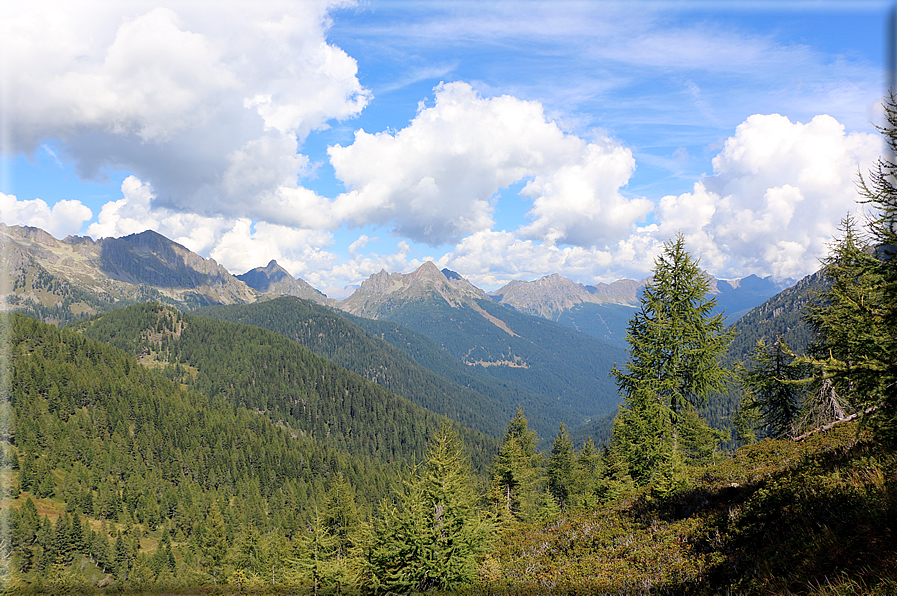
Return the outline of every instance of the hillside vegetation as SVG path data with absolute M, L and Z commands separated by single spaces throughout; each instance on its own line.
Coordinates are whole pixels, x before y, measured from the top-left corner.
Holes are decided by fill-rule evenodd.
M 211 306 L 194 311 L 196 315 L 222 321 L 258 326 L 270 330 L 298 343 L 316 354 L 432 411 L 447 416 L 477 430 L 498 437 L 503 430 L 503 421 L 513 413 L 513 405 L 504 404 L 490 396 L 446 380 L 418 363 L 406 353 L 378 336 L 369 333 L 348 319 L 349 315 L 298 298 L 280 297 L 270 301 L 249 305 Z
M 426 438 L 439 424 L 439 416 L 369 381 L 314 354 L 300 345 L 278 334 L 258 327 L 218 321 L 182 313 L 159 305 L 147 304 L 114 311 L 78 323 L 74 328 L 89 336 L 161 365 L 167 375 L 205 394 L 263 414 L 273 421 L 297 429 L 321 442 L 357 454 L 389 461 L 421 461 L 426 450 Z M 478 465 L 485 466 L 498 443 L 479 432 L 463 429 L 462 434 Z
M 801 442 L 768 440 L 741 448 L 717 464 L 689 469 L 690 487 L 669 499 L 653 499 L 650 490 L 642 489 L 591 511 L 566 515 L 549 524 L 518 527 L 503 535 L 482 570 L 481 583 L 467 594 L 725 594 L 892 594 L 897 592 L 897 460 L 894 450 L 884 449 L 854 424 L 842 424 L 825 433 L 818 433 Z

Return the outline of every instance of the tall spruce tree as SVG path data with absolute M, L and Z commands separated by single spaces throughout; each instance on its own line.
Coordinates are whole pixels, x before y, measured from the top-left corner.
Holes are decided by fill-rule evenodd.
M 824 275 L 832 282 L 827 290 L 819 294 L 806 310 L 806 318 L 816 333 L 816 340 L 810 347 L 810 355 L 825 379 L 830 381 L 835 392 L 852 407 L 867 407 L 875 396 L 879 380 L 876 368 L 870 360 L 881 344 L 884 327 L 881 317 L 883 304 L 881 263 L 872 246 L 864 241 L 853 217 L 849 213 L 841 222 L 839 228 L 841 235 L 831 245 L 829 255 L 822 260 Z
M 869 224 L 869 229 L 876 251 L 881 288 L 880 292 L 881 302 L 873 319 L 876 323 L 870 329 L 877 339 L 875 346 L 864 360 L 865 369 L 878 380 L 874 388 L 872 401 L 876 400 L 877 410 L 875 424 L 881 437 L 892 443 L 897 442 L 897 184 L 895 180 L 897 168 L 894 158 L 897 153 L 897 100 L 892 89 L 884 104 L 886 120 L 886 125 L 880 129 L 888 149 L 889 159 L 880 159 L 877 168 L 871 171 L 866 179 L 860 178 L 861 202 L 869 204 L 875 209 L 875 216 Z
M 629 361 L 624 369 L 613 368 L 611 372 L 623 397 L 623 406 L 614 423 L 613 442 L 627 462 L 634 479 L 640 483 L 657 482 L 664 492 L 675 489 L 675 479 L 684 461 L 678 438 L 678 428 L 683 411 L 706 403 L 707 396 L 726 387 L 733 375 L 721 363 L 733 335 L 725 327 L 722 314 L 713 314 L 716 299 L 708 299 L 709 281 L 694 258 L 686 251 L 682 234 L 665 244 L 663 252 L 657 257 L 651 279 L 640 300 L 640 309 L 630 321 L 627 334 Z
M 574 475 L 576 458 L 572 441 L 566 428 L 565 424 L 561 423 L 559 431 L 554 440 L 551 452 L 549 457 L 547 474 L 548 478 L 548 489 L 562 511 L 566 510 L 569 506 L 571 496 L 574 490 Z
M 865 178 L 861 174 L 858 184 L 861 202 L 871 206 L 867 225 L 868 239 L 864 242 L 850 216 L 841 222 L 841 238 L 835 242 L 831 255 L 823 262 L 825 275 L 833 281 L 831 289 L 821 295 L 816 307 L 809 312 L 808 319 L 820 337 L 812 353 L 823 377 L 823 393 L 841 396 L 846 393 L 851 401 L 871 419 L 879 437 L 897 443 L 897 185 L 895 181 L 897 166 L 893 157 L 897 151 L 897 100 L 892 91 L 884 103 L 886 125 L 878 128 L 884 139 L 890 157 L 881 158 Z

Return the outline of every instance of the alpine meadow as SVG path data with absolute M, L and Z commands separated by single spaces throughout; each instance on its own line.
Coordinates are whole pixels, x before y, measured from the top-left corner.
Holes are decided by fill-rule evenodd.
M 508 3 L 324 0 L 200 3 L 141 0 L 123 3 L 39 1 L 0 8 L 0 474 L 0 595 L 620 595 L 891 595 L 897 589 L 897 93 L 880 94 L 881 48 L 897 28 L 897 14 L 874 3 L 678 3 Z

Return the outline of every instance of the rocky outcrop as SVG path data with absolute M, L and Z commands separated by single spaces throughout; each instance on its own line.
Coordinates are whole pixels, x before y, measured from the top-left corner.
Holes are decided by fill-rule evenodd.
M 257 291 L 268 294 L 293 296 L 329 306 L 335 305 L 336 301 L 328 297 L 321 292 L 314 288 L 303 279 L 294 277 L 274 260 L 271 260 L 266 267 L 258 267 L 236 277 Z
M 487 294 L 456 273 L 449 270 L 442 271 L 431 261 L 427 261 L 416 270 L 407 274 L 397 273 L 388 273 L 384 270 L 372 275 L 348 298 L 338 303 L 339 308 L 354 315 L 377 319 L 393 305 L 430 298 L 442 299 L 454 308 L 478 300 L 489 299 Z
M 0 288 L 2 304 L 8 309 L 21 310 L 52 322 L 60 322 L 141 301 L 153 300 L 188 309 L 206 305 L 256 302 L 261 295 L 231 274 L 212 259 L 206 259 L 153 231 L 116 238 L 94 239 L 74 236 L 59 240 L 41 229 L 24 226 L 10 226 L 0 223 L 0 241 L 3 247 L 2 259 L 4 286 Z

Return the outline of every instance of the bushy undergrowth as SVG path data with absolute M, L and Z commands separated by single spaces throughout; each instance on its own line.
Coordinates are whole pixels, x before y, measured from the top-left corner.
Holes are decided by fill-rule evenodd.
M 801 442 L 768 440 L 742 448 L 719 463 L 690 470 L 689 487 L 661 500 L 649 486 L 595 509 L 568 514 L 548 523 L 512 526 L 501 534 L 480 563 L 477 582 L 459 591 L 463 594 L 700 594 L 791 594 L 848 595 L 897 593 L 897 489 L 897 454 L 872 440 L 854 424 L 844 424 Z M 240 582 L 235 574 L 228 584 L 187 588 L 191 578 L 181 577 L 165 590 L 147 591 L 132 583 L 100 587 L 72 583 L 62 570 L 22 590 L 6 584 L 6 593 L 37 594 L 85 593 L 174 594 L 311 594 L 315 590 L 307 583 L 270 585 L 269 580 L 257 576 Z M 360 587 L 329 586 L 319 594 L 361 594 Z
M 538 527 L 522 526 L 509 530 L 481 568 L 480 584 L 469 593 L 521 594 L 897 594 L 897 550 L 895 544 L 897 458 L 892 451 L 884 450 L 853 424 L 845 424 L 801 442 L 768 440 L 742 448 L 719 464 L 693 470 L 689 488 L 659 501 L 648 488 L 629 495 L 628 499 L 588 512 L 568 515 L 554 523 Z

